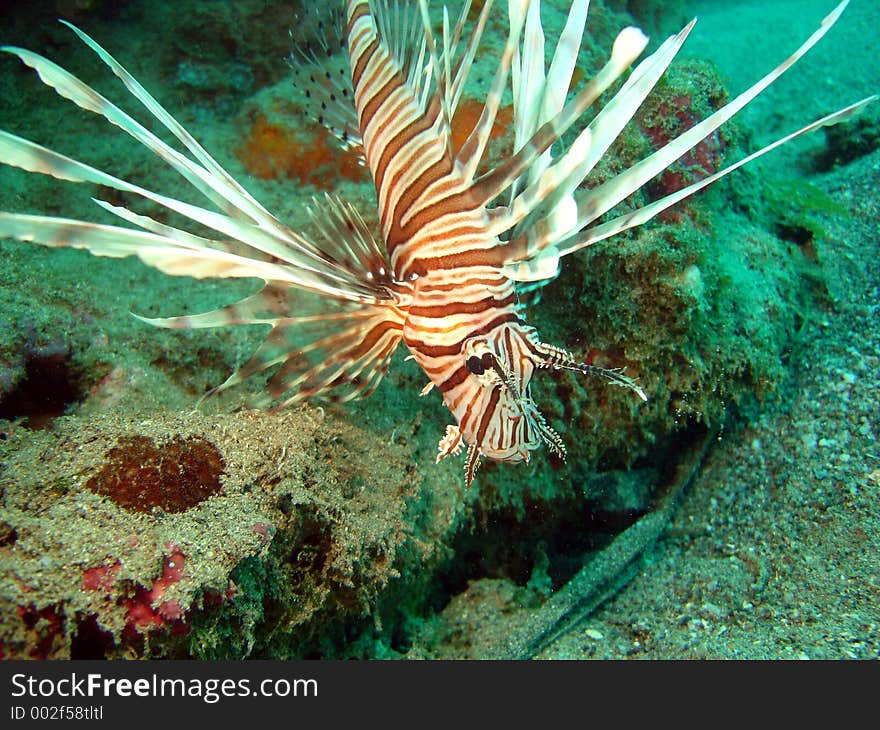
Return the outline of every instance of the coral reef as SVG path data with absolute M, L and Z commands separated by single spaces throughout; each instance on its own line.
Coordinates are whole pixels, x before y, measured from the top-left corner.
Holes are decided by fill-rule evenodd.
M 669 70 L 640 109 L 635 123 L 648 139 L 653 149 L 658 149 L 727 103 L 728 95 L 717 73 L 710 64 L 697 60 L 686 60 Z M 725 126 L 702 141 L 686 153 L 649 185 L 645 191 L 650 199 L 658 199 L 716 172 L 721 168 L 726 149 L 731 143 L 732 127 Z M 667 211 L 667 215 L 681 215 L 681 207 L 677 206 L 675 211 Z
M 377 444 L 373 434 L 308 408 L 271 417 L 259 414 L 166 416 L 145 420 L 109 410 L 101 417 L 56 419 L 53 430 L 11 429 L 0 443 L 0 489 L 3 523 L 0 556 L 5 569 L 0 577 L 0 652 L 6 657 L 198 656 L 202 657 L 299 656 L 332 646 L 330 627 L 374 613 L 389 582 L 420 571 L 440 558 L 439 543 L 459 522 L 461 493 L 454 488 L 429 494 L 402 447 Z M 168 468 L 175 451 L 186 454 L 180 474 Z M 384 453 L 384 461 L 364 460 L 360 455 Z M 219 474 L 222 490 L 205 490 Z M 167 442 L 160 436 L 168 432 L 178 434 Z
M 398 357 L 379 391 L 367 403 L 281 414 L 191 412 L 194 401 L 240 365 L 262 333 L 259 328 L 180 333 L 149 329 L 125 313 L 161 316 L 212 309 L 253 291 L 254 284 L 166 278 L 131 260 L 98 260 L 77 252 L 37 250 L 0 242 L 0 537 L 0 657 L 403 657 L 416 642 L 431 655 L 480 655 L 480 636 L 499 632 L 498 614 L 515 621 L 571 576 L 603 540 L 651 508 L 655 481 L 704 424 L 726 424 L 780 398 L 806 322 L 829 304 L 827 262 L 839 252 L 823 240 L 847 216 L 837 201 L 816 186 L 740 171 L 739 178 L 678 207 L 656 226 L 574 255 L 526 313 L 547 340 L 565 344 L 584 360 L 637 375 L 650 400 L 642 406 L 621 389 L 561 373 L 541 373 L 534 386 L 541 408 L 569 447 L 567 463 L 541 458 L 528 465 L 483 467 L 471 492 L 463 491 L 459 462 L 432 463 L 447 416 L 416 398 L 425 376 Z M 325 132 L 308 121 L 287 75 L 287 19 L 298 3 L 215 3 L 200 1 L 147 11 L 145 3 L 94 3 L 76 18 L 107 45 L 114 32 L 132 43 L 119 57 L 267 207 L 295 228 L 306 224 L 305 205 L 316 190 L 341 190 L 368 215 L 375 205 L 362 168 L 335 150 Z M 176 196 L 183 183 L 132 145 L 111 139 L 103 122 L 73 112 L 7 59 L 0 59 L 3 127 L 46 143 L 62 138 L 90 163 Z M 599 183 L 716 108 L 727 92 L 711 66 L 693 61 L 677 65 L 590 180 Z M 1 168 L 0 207 L 82 217 L 106 191 L 75 190 Z M 625 204 L 639 205 L 742 155 L 747 132 L 729 124 Z M 97 85 L 93 58 L 75 55 L 47 2 L 14 14 L 3 40 L 35 48 L 56 47 L 60 60 Z M 593 1 L 591 27 L 580 58 L 586 76 L 602 62 L 628 10 L 661 25 L 679 21 L 659 16 L 663 3 Z M 829 130 L 828 164 L 842 164 L 875 145 L 871 120 Z M 455 122 L 464 135 L 478 115 L 491 73 L 476 73 Z M 494 157 L 507 154 L 504 109 L 492 143 Z M 239 404 L 243 394 L 236 391 L 217 405 Z M 497 48 L 483 54 L 490 70 Z

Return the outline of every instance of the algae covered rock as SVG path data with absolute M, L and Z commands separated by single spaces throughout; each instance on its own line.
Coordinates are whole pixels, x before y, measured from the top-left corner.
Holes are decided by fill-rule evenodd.
M 0 648 L 4 657 L 65 658 L 144 656 L 244 657 L 301 655 L 333 620 L 370 613 L 388 582 L 432 559 L 432 552 L 413 547 L 412 504 L 420 500 L 421 480 L 398 446 L 378 449 L 369 433 L 324 416 L 320 410 L 306 409 L 271 417 L 253 411 L 229 415 L 157 415 L 136 419 L 114 411 L 88 420 L 72 417 L 57 420 L 53 431 L 32 432 L 20 427 L 3 431 L 0 479 L 3 575 L 0 579 Z M 437 517 L 427 527 L 442 533 L 450 529 L 453 510 L 431 512 Z

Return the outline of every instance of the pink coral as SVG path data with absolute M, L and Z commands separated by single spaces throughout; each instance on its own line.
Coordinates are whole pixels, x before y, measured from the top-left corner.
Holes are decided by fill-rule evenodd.
M 83 572 L 82 586 L 84 590 L 101 591 L 106 594 L 110 593 L 115 584 L 117 576 L 121 568 L 121 564 L 117 559 L 114 563 L 107 565 L 94 566 L 87 569 Z
M 186 558 L 177 546 L 169 544 L 170 553 L 163 558 L 162 576 L 156 579 L 149 590 L 142 586 L 138 587 L 134 596 L 125 601 L 127 624 L 127 628 L 145 629 L 162 626 L 167 621 L 182 621 L 186 612 L 176 599 L 163 600 L 167 589 L 182 579 Z

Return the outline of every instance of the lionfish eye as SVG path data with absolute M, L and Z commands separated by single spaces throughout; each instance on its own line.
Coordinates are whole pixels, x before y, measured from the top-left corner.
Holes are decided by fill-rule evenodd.
M 495 364 L 495 356 L 488 352 L 487 352 L 482 355 L 481 360 L 483 368 L 486 370 L 493 368 Z
M 467 369 L 473 374 L 477 375 L 481 375 L 486 371 L 482 360 L 478 356 L 474 355 L 467 359 L 466 364 Z

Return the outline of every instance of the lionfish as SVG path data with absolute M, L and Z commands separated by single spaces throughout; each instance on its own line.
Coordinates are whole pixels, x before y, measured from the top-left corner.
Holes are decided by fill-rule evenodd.
M 104 48 L 79 29 L 65 22 L 189 154 L 169 145 L 101 94 L 46 58 L 15 46 L 2 48 L 35 70 L 43 82 L 83 109 L 99 114 L 153 151 L 215 205 L 220 212 L 177 200 L 124 180 L 12 134 L 0 131 L 0 162 L 68 181 L 89 183 L 139 196 L 217 233 L 209 238 L 99 199 L 94 201 L 130 226 L 113 226 L 47 216 L 0 213 L 0 235 L 47 246 L 83 248 L 98 256 L 135 256 L 166 274 L 196 277 L 255 277 L 265 282 L 257 294 L 205 314 L 143 320 L 162 327 L 190 328 L 240 324 L 269 324 L 272 330 L 250 359 L 218 388 L 225 388 L 275 367 L 259 404 L 282 407 L 323 393 L 338 402 L 363 397 L 375 390 L 401 340 L 430 380 L 422 395 L 436 387 L 455 420 L 440 441 L 437 460 L 466 448 L 466 483 L 470 486 L 481 457 L 504 461 L 528 461 L 530 452 L 543 444 L 562 457 L 566 448 L 530 398 L 530 382 L 537 369 L 565 370 L 600 376 L 647 399 L 639 385 L 620 370 L 586 364 L 559 347 L 542 342 L 517 307 L 517 287 L 538 285 L 556 276 L 562 257 L 639 225 L 753 159 L 798 136 L 849 117 L 872 97 L 833 113 L 680 190 L 634 210 L 602 220 L 607 213 L 723 124 L 781 75 L 826 34 L 847 6 L 843 1 L 786 61 L 710 116 L 615 177 L 586 189 L 581 186 L 661 77 L 693 28 L 694 20 L 631 69 L 649 43 L 637 27 L 624 28 L 615 39 L 607 64 L 569 95 L 587 18 L 588 0 L 573 0 L 550 64 L 546 64 L 539 0 L 508 0 L 509 31 L 479 119 L 462 144 L 454 145 L 451 125 L 491 11 L 489 0 L 475 13 L 466 0 L 454 25 L 444 7 L 441 31 L 435 34 L 426 1 L 350 0 L 337 12 L 339 49 L 349 57 L 330 73 L 311 46 L 294 53 L 299 68 L 311 76 L 322 122 L 347 146 L 358 149 L 373 178 L 378 208 L 378 232 L 374 232 L 351 203 L 331 196 L 316 202 L 310 212 L 315 232 L 309 236 L 287 227 L 257 202 Z M 512 81 L 514 153 L 492 169 L 480 171 L 508 78 Z M 317 314 L 296 316 L 292 292 L 299 288 L 337 302 Z M 579 122 L 590 106 L 621 79 L 617 91 L 579 132 Z M 317 326 L 328 328 L 303 345 L 302 334 Z M 563 148 L 560 138 L 571 128 L 573 140 Z

